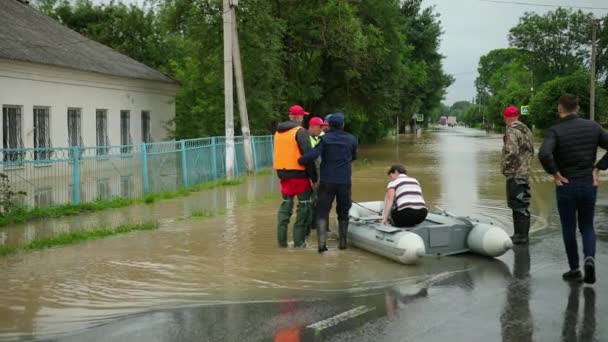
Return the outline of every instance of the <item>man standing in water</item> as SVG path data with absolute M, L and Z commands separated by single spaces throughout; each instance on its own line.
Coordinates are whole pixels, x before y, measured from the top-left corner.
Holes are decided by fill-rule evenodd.
M 322 129 L 327 125 L 320 117 L 314 117 L 309 120 L 308 126 L 308 130 L 310 137 L 311 147 L 313 148 L 320 143 L 321 137 L 326 133 Z M 317 195 L 317 191 L 313 191 L 311 198 L 311 208 L 310 221 L 309 226 L 307 230 L 307 236 L 309 235 L 311 230 L 316 228 L 316 219 Z M 315 164 L 315 168 L 318 175 L 320 172 L 320 161 L 318 157 L 314 162 Z
M 316 187 L 317 179 L 317 172 L 313 161 L 300 165 L 297 160 L 304 154 L 312 150 L 309 132 L 301 126 L 304 115 L 308 115 L 301 106 L 295 105 L 289 108 L 289 121 L 280 123 L 274 136 L 274 160 L 273 167 L 276 171 L 281 183 L 281 191 L 283 199 L 278 214 L 278 241 L 279 247 L 287 247 L 287 230 L 293 209 L 294 197 L 298 196 L 298 206 L 296 220 L 293 230 L 294 247 L 303 247 L 310 219 L 310 200 L 312 192 L 311 184 Z
M 303 155 L 299 160 L 300 165 L 307 165 L 321 155 L 321 162 L 320 170 L 322 182 L 320 182 L 318 194 L 317 221 L 318 249 L 319 253 L 327 252 L 327 231 L 329 216 L 334 197 L 337 199 L 337 208 L 339 231 L 339 249 L 346 249 L 349 218 L 348 214 L 351 206 L 352 161 L 356 160 L 357 154 L 357 141 L 354 136 L 344 131 L 344 115 L 340 113 L 330 115 L 328 119 L 330 130 L 326 133 L 321 141 L 314 150 Z
M 531 132 L 527 126 L 519 120 L 519 112 L 516 106 L 509 106 L 504 110 L 503 114 L 506 125 L 506 133 L 503 138 L 504 142 L 502 153 L 502 174 L 507 177 L 506 188 L 508 206 L 512 211 L 514 234 L 511 238 L 514 244 L 527 244 L 530 225 L 530 213 L 528 209 L 530 204 L 530 188 L 529 183 L 530 163 L 534 155 L 533 136 Z
M 603 156 L 600 161 L 596 163 L 597 151 L 598 146 L 608 150 L 608 135 L 598 123 L 580 118 L 577 114 L 580 109 L 577 97 L 572 95 L 564 95 L 559 98 L 558 111 L 560 119 L 558 123 L 547 130 L 539 154 L 539 158 L 546 172 L 553 175 L 556 191 L 557 204 L 561 222 L 563 239 L 568 259 L 570 270 L 562 275 L 564 280 L 580 282 L 583 276 L 579 268 L 579 257 L 576 236 L 577 220 L 579 230 L 582 236 L 584 259 L 584 283 L 595 284 L 595 258 L 596 238 L 594 228 L 594 213 L 597 191 L 599 183 L 599 170 L 604 170 L 608 168 L 608 152 Z

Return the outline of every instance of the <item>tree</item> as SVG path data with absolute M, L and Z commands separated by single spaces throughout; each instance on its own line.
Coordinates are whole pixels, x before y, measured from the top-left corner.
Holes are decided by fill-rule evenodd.
M 347 128 L 357 134 L 363 142 L 376 140 L 385 136 L 397 116 L 405 120 L 418 111 L 429 113 L 440 104 L 446 88 L 453 80 L 442 71 L 442 57 L 438 52 L 441 29 L 438 17 L 431 8 L 422 8 L 422 0 L 362 0 L 356 1 L 330 0 L 290 1 L 240 0 L 238 10 L 241 49 L 251 129 L 254 134 L 266 134 L 274 129 L 277 122 L 285 119 L 290 104 L 299 103 L 317 115 L 340 111 L 347 114 Z M 175 138 L 188 138 L 223 134 L 223 126 L 222 17 L 221 0 L 151 0 L 148 10 L 111 1 L 105 5 L 96 5 L 90 0 L 79 0 L 74 3 L 64 0 L 39 0 L 39 9 L 79 32 L 146 64 L 159 69 L 181 82 L 176 99 Z
M 538 94 L 533 98 L 530 108 L 530 117 L 533 124 L 537 127 L 542 128 L 546 128 L 557 122 L 557 103 L 560 96 L 567 93 L 577 95 L 579 98 L 581 109 L 579 115 L 588 119 L 589 107 L 589 75 L 586 71 L 580 71 L 571 75 L 563 77 L 559 77 L 546 83 Z M 605 90 L 598 89 L 596 106 L 597 114 L 597 120 L 604 123 L 608 117 L 608 97 Z
M 590 51 L 592 14 L 562 8 L 558 8 L 543 15 L 532 13 L 526 13 L 520 20 L 518 24 L 510 30 L 509 39 L 511 46 L 529 52 L 529 62 L 540 83 L 550 80 L 558 76 L 566 75 L 574 73 L 589 62 Z

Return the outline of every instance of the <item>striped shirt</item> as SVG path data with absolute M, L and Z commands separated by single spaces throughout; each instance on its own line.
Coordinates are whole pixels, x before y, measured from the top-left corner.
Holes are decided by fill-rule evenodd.
M 416 179 L 403 174 L 401 174 L 394 180 L 389 182 L 388 185 L 387 190 L 391 189 L 395 190 L 395 201 L 393 205 L 395 207 L 399 210 L 407 208 L 418 209 L 426 208 L 426 205 L 422 195 L 422 190 L 420 184 Z

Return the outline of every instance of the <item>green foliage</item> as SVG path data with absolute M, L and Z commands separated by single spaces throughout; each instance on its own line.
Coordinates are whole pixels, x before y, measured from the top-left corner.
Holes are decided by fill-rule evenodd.
M 532 122 L 539 127 L 548 127 L 557 122 L 557 103 L 560 96 L 566 93 L 575 94 L 583 94 L 579 98 L 581 109 L 580 115 L 585 118 L 588 118 L 589 108 L 589 97 L 584 95 L 589 94 L 589 88 L 590 82 L 588 73 L 584 71 L 580 71 L 571 75 L 563 77 L 559 77 L 546 83 L 538 94 L 534 97 L 530 107 Z M 606 120 L 608 109 L 608 97 L 605 90 L 600 88 L 597 94 L 596 109 L 597 119 L 601 122 Z
M 80 231 L 56 234 L 51 237 L 38 238 L 21 248 L 10 246 L 0 246 L 0 256 L 5 256 L 14 254 L 20 251 L 29 251 L 38 250 L 61 246 L 70 245 L 85 241 L 98 239 L 111 236 L 125 234 L 137 231 L 141 231 L 154 230 L 159 228 L 159 222 L 155 221 L 150 221 L 136 224 L 128 224 L 122 225 L 112 228 L 101 228 L 84 231 Z
M 499 125 L 503 125 L 502 111 L 506 106 L 513 105 L 517 106 L 530 105 L 531 112 L 529 117 L 521 118 L 540 129 L 547 127 L 556 120 L 555 109 L 559 96 L 566 92 L 577 95 L 580 99 L 583 112 L 588 112 L 589 104 L 589 76 L 587 71 L 590 53 L 592 14 L 558 8 L 543 15 L 527 13 L 521 18 L 518 24 L 510 30 L 509 40 L 512 48 L 494 50 L 481 58 L 479 64 L 479 76 L 475 83 L 479 102 L 486 122 Z M 606 78 L 606 62 L 599 60 L 606 52 L 600 47 L 608 45 L 608 34 L 604 28 L 599 35 L 598 75 L 600 80 L 604 79 L 604 88 L 597 89 L 596 118 L 603 123 L 606 119 L 606 108 L 604 104 L 604 95 L 608 89 Z M 480 118 L 471 111 L 466 115 L 477 123 Z M 530 92 L 533 86 L 534 93 Z
M 97 239 L 110 236 L 129 233 L 134 231 L 151 230 L 157 229 L 160 224 L 156 221 L 143 223 L 123 225 L 113 228 L 107 228 L 84 231 L 79 231 L 59 234 L 51 237 L 39 238 L 34 240 L 23 249 L 27 250 L 37 250 L 66 245 L 75 244 L 83 241 Z
M 17 197 L 26 195 L 26 193 L 22 191 L 16 192 L 12 190 L 10 182 L 8 175 L 4 173 L 0 173 L 0 220 L 7 215 L 17 207 L 16 202 Z
M 277 122 L 285 120 L 287 108 L 294 103 L 299 103 L 317 115 L 340 111 L 347 114 L 347 129 L 355 133 L 364 143 L 384 137 L 398 115 L 405 123 L 416 111 L 429 114 L 439 105 L 447 86 L 454 81 L 442 71 L 442 56 L 438 51 L 442 31 L 438 17 L 431 8 L 422 8 L 422 0 L 298 1 L 240 0 L 237 18 L 251 131 L 255 134 L 266 134 L 275 128 Z M 166 73 L 181 83 L 176 99 L 175 138 L 188 138 L 223 134 L 224 127 L 222 5 L 220 0 L 152 0 L 148 10 L 113 2 L 98 6 L 90 0 L 67 1 L 39 0 L 39 9 L 79 32 Z M 235 129 L 239 131 L 238 116 Z
M 513 27 L 510 31 L 509 39 L 511 46 L 530 52 L 529 57 L 529 62 L 534 71 L 535 77 L 542 83 L 561 75 L 567 75 L 577 71 L 582 65 L 586 64 L 590 55 L 591 29 L 593 14 L 561 8 L 542 14 L 526 13 L 520 20 L 517 26 Z
M 191 215 L 194 218 L 208 218 L 214 216 L 214 214 L 212 211 L 206 210 L 196 210 L 192 212 Z

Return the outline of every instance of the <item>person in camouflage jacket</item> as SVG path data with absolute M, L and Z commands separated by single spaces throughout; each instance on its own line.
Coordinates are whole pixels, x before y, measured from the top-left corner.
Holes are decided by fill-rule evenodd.
M 504 110 L 503 114 L 506 125 L 507 125 L 502 154 L 502 174 L 507 177 L 506 188 L 508 206 L 512 209 L 513 215 L 514 233 L 512 237 L 513 244 L 524 244 L 528 243 L 528 236 L 530 225 L 530 213 L 528 209 L 530 204 L 530 191 L 529 180 L 530 164 L 534 155 L 533 136 L 529 128 L 519 120 L 519 112 L 517 107 L 509 106 Z

